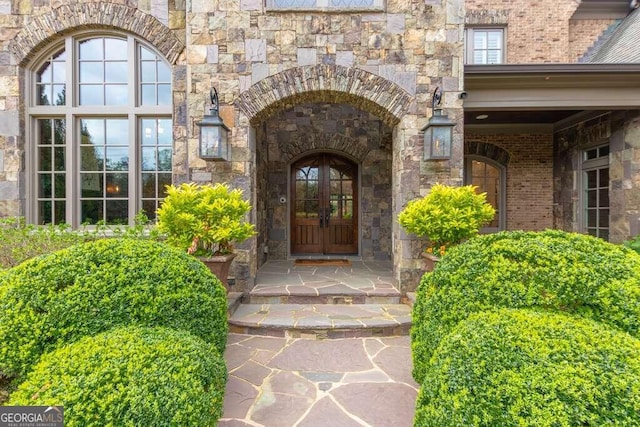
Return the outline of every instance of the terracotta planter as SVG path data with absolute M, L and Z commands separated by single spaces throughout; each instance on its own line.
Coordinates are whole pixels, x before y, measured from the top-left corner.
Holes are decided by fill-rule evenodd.
M 425 270 L 428 271 L 433 271 L 440 260 L 440 258 L 434 255 L 424 252 L 423 251 L 422 255 L 425 260 Z
M 236 256 L 236 254 L 229 254 L 225 255 L 221 255 L 209 257 L 198 257 L 198 259 L 206 265 L 209 269 L 221 282 L 224 286 L 228 293 L 229 292 L 228 277 L 230 266 L 233 260 Z

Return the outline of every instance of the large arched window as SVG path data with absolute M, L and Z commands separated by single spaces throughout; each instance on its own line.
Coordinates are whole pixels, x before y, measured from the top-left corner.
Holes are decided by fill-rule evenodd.
M 482 232 L 493 232 L 505 229 L 505 167 L 488 158 L 477 156 L 465 156 L 465 184 L 469 185 L 473 185 L 477 187 L 477 191 L 486 193 L 487 201 L 496 209 L 496 214 L 493 220 L 483 228 Z
M 100 221 L 110 224 L 130 224 L 137 212 L 143 210 L 151 218 L 155 218 L 155 211 L 164 196 L 165 186 L 171 183 L 173 154 L 171 68 L 152 48 L 132 36 L 107 34 L 67 36 L 63 42 L 53 47 L 33 67 L 29 77 L 30 96 L 26 104 L 28 129 L 28 215 L 31 221 L 40 224 L 65 222 L 75 226 L 85 223 L 94 224 Z

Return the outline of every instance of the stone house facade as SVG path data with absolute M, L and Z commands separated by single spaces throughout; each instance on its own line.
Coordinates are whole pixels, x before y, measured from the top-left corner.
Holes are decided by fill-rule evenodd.
M 397 214 L 409 200 L 425 195 L 435 182 L 456 185 L 473 182 L 487 192 L 500 213 L 486 231 L 502 229 L 536 230 L 552 227 L 593 233 L 617 242 L 638 233 L 635 168 L 638 139 L 637 84 L 624 81 L 639 69 L 634 63 L 611 66 L 603 53 L 616 51 L 637 13 L 621 2 L 559 0 L 524 1 L 478 0 L 210 0 L 24 1 L 0 0 L 0 215 L 24 215 L 33 223 L 128 222 L 142 209 L 152 216 L 162 199 L 164 184 L 225 182 L 243 191 L 254 207 L 251 217 L 259 233 L 240 247 L 234 265 L 235 287 L 247 290 L 263 262 L 299 256 L 351 256 L 369 260 L 393 260 L 395 280 L 402 291 L 414 289 L 422 272 L 419 254 L 425 243 L 405 234 L 397 224 Z M 208 110 L 210 88 L 216 88 L 220 98 L 220 115 L 230 129 L 231 153 L 229 161 L 208 162 L 198 157 L 199 122 Z M 432 115 L 432 96 L 437 87 L 443 92 L 441 107 L 455 124 L 450 160 L 424 160 L 423 129 Z M 581 207 L 594 194 L 596 206 Z M 591 227 L 589 214 L 598 218 Z M 593 94 L 605 95 L 594 103 Z

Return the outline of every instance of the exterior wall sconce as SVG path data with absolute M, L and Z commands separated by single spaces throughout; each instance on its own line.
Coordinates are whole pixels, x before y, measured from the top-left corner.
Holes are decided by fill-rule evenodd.
M 200 127 L 199 144 L 199 157 L 204 160 L 219 161 L 230 161 L 230 151 L 228 134 L 230 130 L 219 116 L 219 103 L 217 91 L 213 86 L 210 91 L 211 108 L 209 114 L 205 114 L 202 121 L 195 123 Z
M 434 92 L 432 99 L 432 108 L 433 114 L 428 123 L 422 130 L 424 133 L 424 160 L 438 160 L 451 158 L 453 127 L 456 124 L 450 120 L 446 114 L 443 114 L 442 108 L 437 108 L 441 102 L 442 94 L 438 86 Z

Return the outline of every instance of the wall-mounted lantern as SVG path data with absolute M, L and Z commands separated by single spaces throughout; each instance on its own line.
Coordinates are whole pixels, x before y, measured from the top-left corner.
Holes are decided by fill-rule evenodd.
M 218 95 L 216 89 L 212 87 L 210 91 L 210 97 L 211 103 L 210 114 L 205 114 L 202 121 L 195 123 L 200 127 L 199 146 L 199 157 L 205 160 L 220 161 L 226 161 L 230 160 L 230 151 L 228 135 L 230 129 L 227 127 L 219 116 L 219 106 Z
M 424 133 L 424 159 L 429 160 L 433 159 L 438 160 L 451 158 L 453 128 L 455 123 L 450 120 L 447 115 L 443 113 L 441 108 L 437 108 L 441 102 L 442 94 L 438 86 L 434 92 L 432 99 L 432 110 L 433 114 L 428 123 L 422 130 Z

